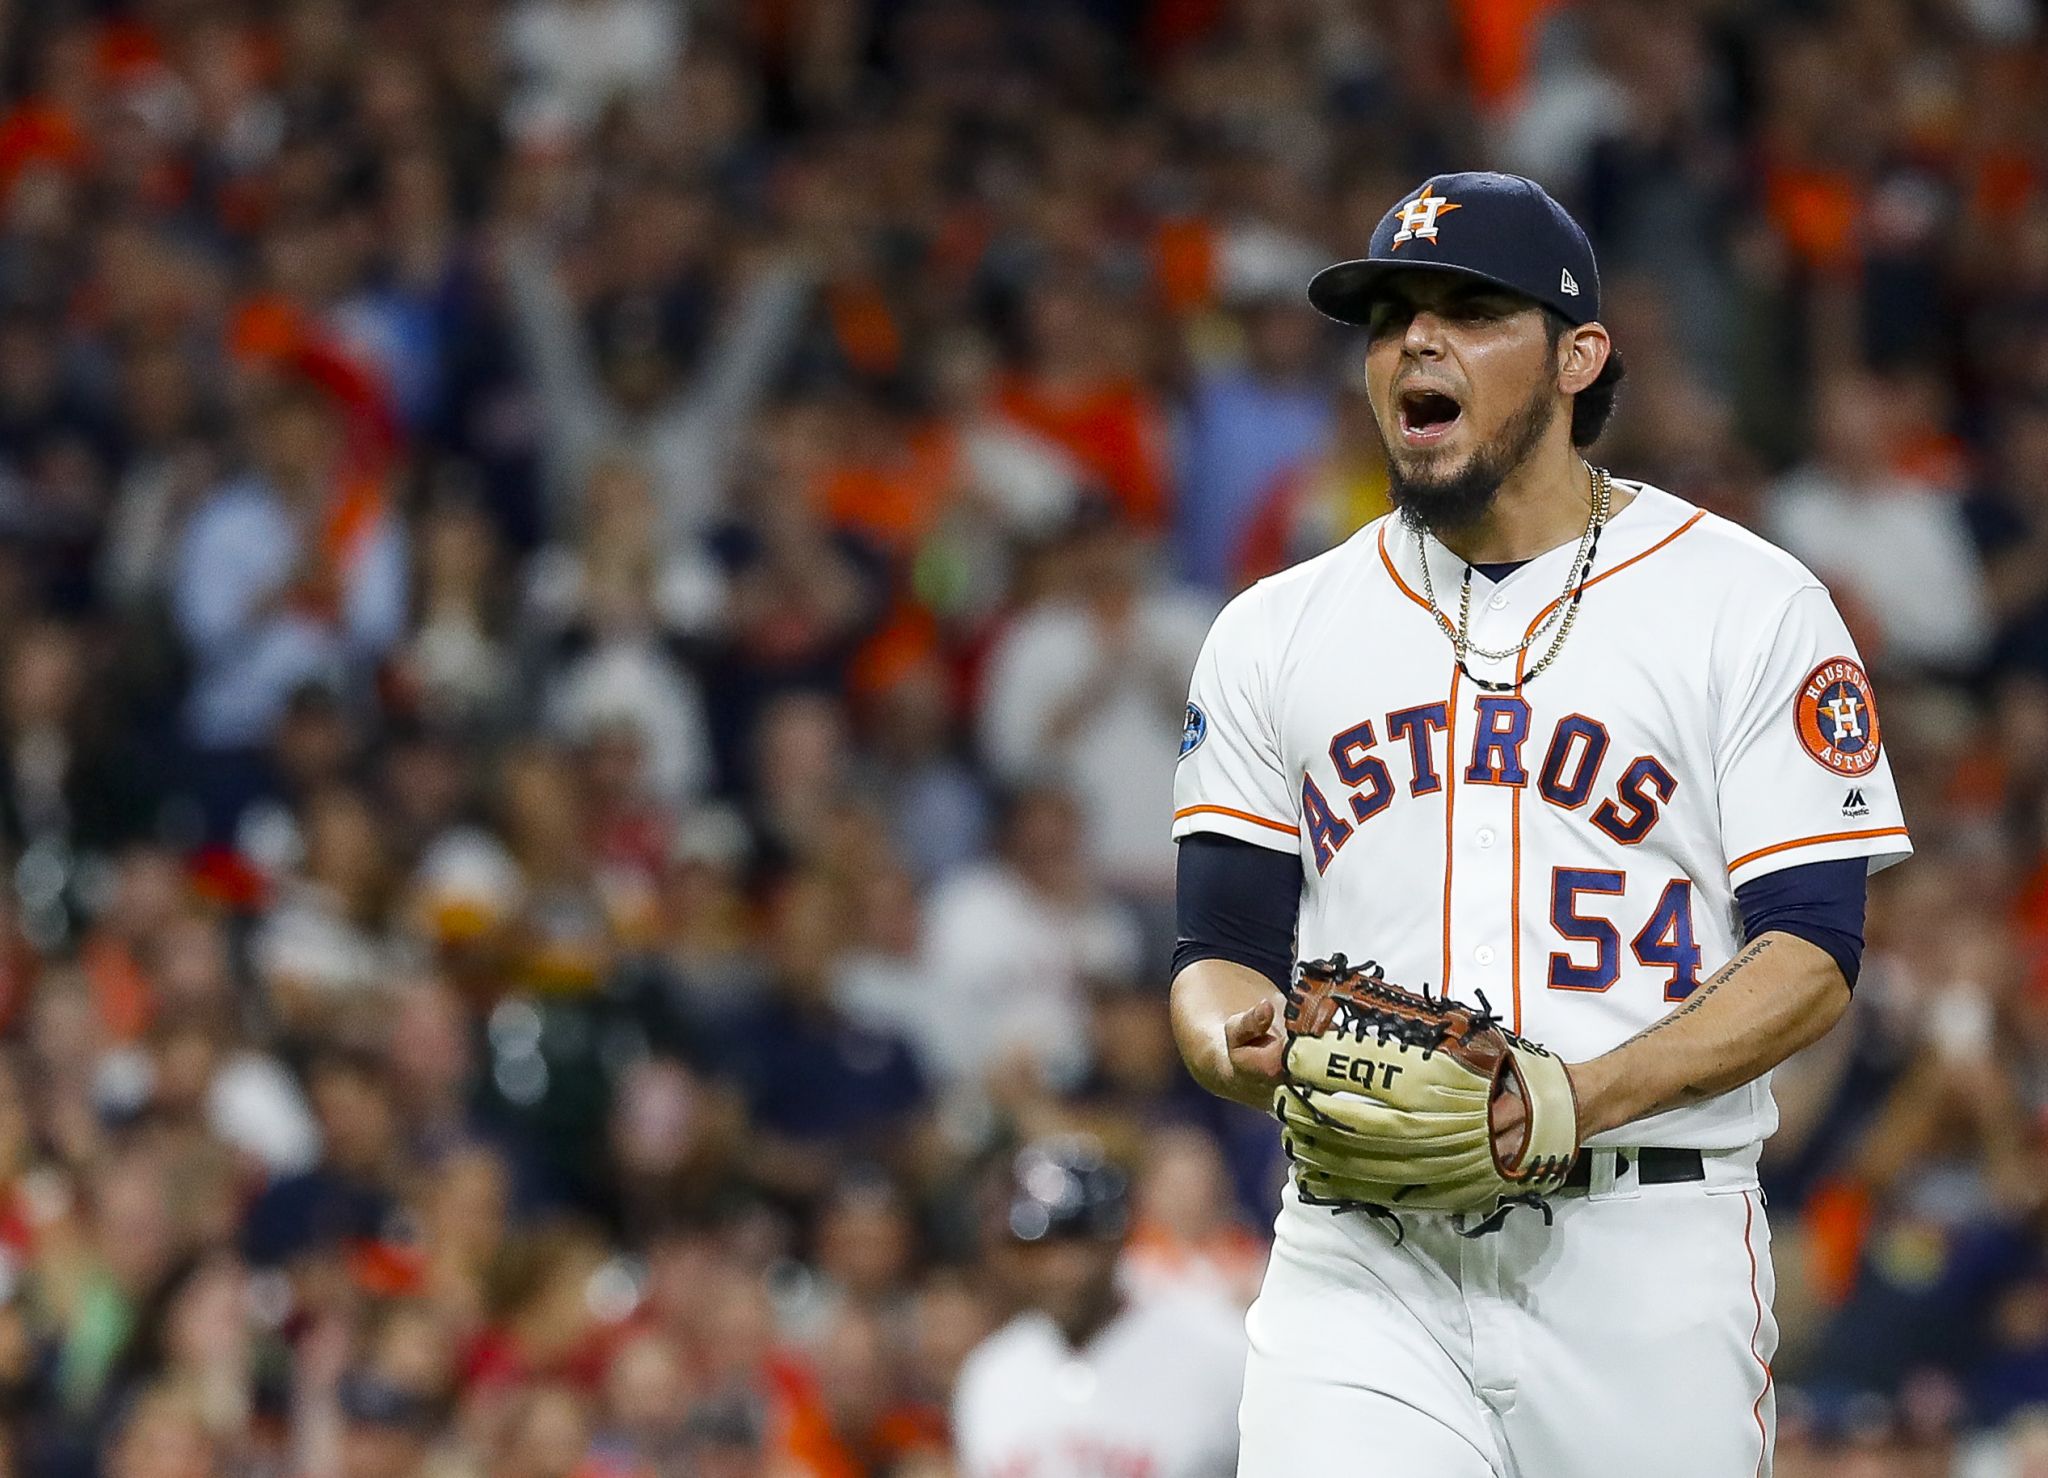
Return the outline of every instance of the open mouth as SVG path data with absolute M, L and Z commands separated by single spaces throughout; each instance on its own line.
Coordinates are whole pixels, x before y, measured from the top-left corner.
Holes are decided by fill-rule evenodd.
M 1461 417 L 1462 408 L 1455 398 L 1441 390 L 1417 387 L 1402 391 L 1397 398 L 1397 412 L 1401 437 L 1406 444 L 1420 447 L 1439 441 L 1451 431 Z

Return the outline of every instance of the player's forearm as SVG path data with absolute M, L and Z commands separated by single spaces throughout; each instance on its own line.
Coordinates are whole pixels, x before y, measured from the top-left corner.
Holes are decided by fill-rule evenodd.
M 1611 1052 L 1571 1067 L 1583 1139 L 1669 1108 L 1710 1099 L 1751 1081 L 1827 1033 L 1849 1005 L 1849 991 L 1838 966 L 1826 952 L 1797 936 L 1769 931 L 1753 941 L 1674 1010 Z
M 1222 959 L 1207 959 L 1190 964 L 1175 977 L 1171 991 L 1171 1018 L 1176 1043 L 1191 1074 L 1209 1092 L 1265 1110 L 1271 1105 L 1272 1085 L 1249 1080 L 1231 1062 L 1224 1028 L 1227 1021 L 1263 1002 L 1270 1002 L 1277 1022 L 1285 1000 L 1267 977 L 1246 966 Z

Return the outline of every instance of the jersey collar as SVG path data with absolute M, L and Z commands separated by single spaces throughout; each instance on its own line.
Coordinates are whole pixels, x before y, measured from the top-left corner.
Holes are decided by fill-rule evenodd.
M 1616 483 L 1634 494 L 1632 502 L 1611 518 L 1602 532 L 1598 554 L 1588 588 L 1648 557 L 1704 517 L 1702 509 L 1648 484 L 1617 478 Z M 1417 541 L 1397 512 L 1379 519 L 1375 536 L 1379 564 L 1407 598 L 1426 610 Z M 1578 545 L 1577 538 L 1534 557 L 1500 583 L 1499 590 L 1515 599 L 1553 599 Z M 1465 562 L 1431 535 L 1421 541 L 1430 561 L 1429 571 L 1441 605 L 1454 610 L 1457 589 L 1464 576 Z

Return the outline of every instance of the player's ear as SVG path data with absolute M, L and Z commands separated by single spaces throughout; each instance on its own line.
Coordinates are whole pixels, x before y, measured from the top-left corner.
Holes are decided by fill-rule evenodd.
M 1612 348 L 1611 339 L 1603 325 L 1595 322 L 1571 328 L 1559 337 L 1557 348 L 1558 380 L 1559 390 L 1565 394 L 1577 394 L 1592 385 L 1604 367 Z

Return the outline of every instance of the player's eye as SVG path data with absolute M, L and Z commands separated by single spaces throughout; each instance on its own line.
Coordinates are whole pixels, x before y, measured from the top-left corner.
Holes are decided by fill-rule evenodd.
M 1367 324 L 1369 334 L 1375 338 L 1405 331 L 1414 314 L 1413 306 L 1405 302 L 1383 298 L 1374 303 Z
M 1459 322 L 1480 323 L 1494 321 L 1509 316 L 1514 309 L 1510 300 L 1500 295 L 1481 293 L 1463 297 L 1450 304 L 1445 315 Z

